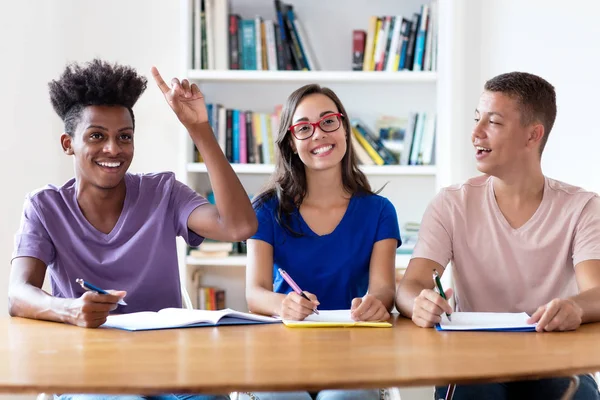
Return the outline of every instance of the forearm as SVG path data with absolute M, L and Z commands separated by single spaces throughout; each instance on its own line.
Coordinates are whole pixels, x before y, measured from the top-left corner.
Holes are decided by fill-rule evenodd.
M 416 280 L 411 280 L 404 278 L 401 281 L 396 293 L 396 307 L 401 314 L 402 315 L 407 317 L 412 318 L 413 309 L 415 298 L 418 297 L 422 290 L 431 288 L 429 287 L 425 287 L 423 284 Z
M 266 315 L 279 315 L 280 313 L 281 305 L 286 296 L 284 294 L 276 293 L 262 287 L 258 287 L 249 287 L 246 292 L 247 294 L 247 299 L 249 310 L 254 313 Z
M 386 308 L 389 313 L 392 310 L 394 305 L 394 299 L 395 291 L 393 286 L 391 287 L 386 287 L 378 288 L 373 291 L 369 290 L 369 293 L 378 299 Z
M 70 299 L 63 299 L 51 296 L 41 289 L 26 283 L 11 285 L 8 295 L 9 303 L 9 314 L 12 316 L 43 320 L 71 323 L 70 322 L 67 304 Z
M 600 287 L 596 287 L 591 289 L 586 290 L 575 296 L 570 298 L 577 303 L 581 307 L 582 311 L 582 323 L 599 322 L 600 320 Z
M 195 145 L 202 156 L 206 166 L 215 198 L 216 206 L 221 222 L 225 228 L 235 236 L 237 240 L 244 240 L 254 234 L 257 228 L 257 220 L 247 194 L 234 171 L 221 150 L 214 136 L 212 129 L 209 124 L 206 122 L 192 127 L 188 127 L 188 131 Z

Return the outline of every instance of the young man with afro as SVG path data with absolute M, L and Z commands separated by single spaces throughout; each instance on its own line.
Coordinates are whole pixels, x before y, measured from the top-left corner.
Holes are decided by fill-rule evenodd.
M 174 78 L 169 87 L 154 67 L 152 73 L 167 102 L 185 127 L 207 166 L 217 205 L 212 205 L 190 188 L 176 180 L 173 172 L 134 174 L 127 172 L 134 155 L 135 118 L 132 108 L 147 86 L 147 80 L 132 68 L 96 59 L 84 65 L 68 64 L 61 77 L 49 84 L 52 106 L 64 122 L 64 133 L 59 137 L 63 153 L 74 157 L 75 177 L 60 187 L 49 185 L 26 196 L 20 227 L 16 234 L 9 287 L 9 314 L 14 316 L 67 323 L 93 329 L 103 324 L 110 313 L 127 313 L 183 306 L 175 238 L 181 235 L 189 245 L 198 246 L 205 237 L 225 241 L 241 241 L 251 236 L 257 229 L 257 221 L 248 196 L 221 150 L 209 124 L 204 98 L 195 84 Z M 84 290 L 76 281 L 82 278 L 101 288 L 113 289 L 106 295 Z M 52 296 L 41 289 L 47 270 L 50 277 Z M 187 396 L 168 395 L 160 398 L 209 398 L 213 396 Z M 64 399 L 79 398 L 83 395 L 62 395 Z

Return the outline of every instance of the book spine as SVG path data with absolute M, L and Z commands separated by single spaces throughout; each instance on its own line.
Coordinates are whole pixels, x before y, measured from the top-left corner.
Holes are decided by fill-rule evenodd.
M 238 41 L 239 37 L 239 28 L 238 24 L 241 17 L 233 14 L 229 16 L 229 46 L 230 50 L 229 55 L 229 69 L 234 70 L 240 70 L 240 62 L 239 45 Z
M 232 133 L 233 135 L 232 128 L 232 110 L 227 108 L 226 113 L 226 148 L 225 155 L 228 161 L 232 162 L 233 151 L 232 148 Z
M 413 16 L 406 52 L 406 61 L 403 69 L 412 70 L 414 65 L 414 58 L 416 43 L 417 33 L 419 28 L 420 22 L 420 14 L 415 13 Z
M 357 71 L 363 70 L 363 66 L 365 46 L 366 32 L 363 30 L 353 30 L 353 41 L 352 64 L 352 70 Z
M 239 120 L 239 110 L 235 109 L 232 112 L 232 154 L 233 152 L 232 161 L 234 163 L 240 163 L 240 148 L 239 127 L 240 129 Z
M 282 5 L 280 0 L 274 0 L 275 8 L 278 22 L 280 37 L 282 48 L 282 52 L 284 63 L 285 70 L 294 70 L 293 60 L 290 48 L 288 42 L 288 36 L 286 30 L 287 29 L 282 10 Z
M 241 20 L 242 36 L 242 52 L 243 70 L 257 70 L 256 49 L 256 41 L 255 24 L 254 20 Z
M 255 148 L 255 142 L 253 132 L 253 124 L 252 122 L 253 116 L 251 111 L 246 111 L 245 115 L 246 127 L 246 133 L 247 155 L 247 163 L 256 163 Z

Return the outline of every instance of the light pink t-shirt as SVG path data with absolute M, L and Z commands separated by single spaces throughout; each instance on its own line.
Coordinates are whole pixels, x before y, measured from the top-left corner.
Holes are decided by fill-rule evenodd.
M 451 261 L 455 286 L 457 310 L 477 312 L 534 312 L 537 308 L 553 299 L 576 295 L 579 291 L 575 277 L 574 265 L 586 260 L 600 259 L 600 197 L 596 194 L 546 177 L 542 202 L 530 220 L 516 230 L 512 228 L 501 212 L 496 201 L 491 176 L 484 175 L 469 180 L 465 183 L 445 188 L 433 199 L 424 215 L 419 233 L 419 237 L 412 258 L 427 258 L 445 266 Z

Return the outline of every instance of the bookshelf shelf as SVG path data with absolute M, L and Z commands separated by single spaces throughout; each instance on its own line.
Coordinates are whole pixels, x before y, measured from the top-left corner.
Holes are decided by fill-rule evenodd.
M 186 260 L 187 264 L 191 266 L 218 266 L 241 267 L 246 267 L 246 256 L 242 255 L 233 256 L 216 258 L 197 258 L 188 256 Z M 395 265 L 397 269 L 405 269 L 408 265 L 409 260 L 410 262 L 410 255 L 406 254 L 396 254 L 396 260 Z
M 422 72 L 404 71 L 392 72 L 372 71 L 368 72 L 358 71 L 258 71 L 236 70 L 190 70 L 187 75 L 190 79 L 199 81 L 203 83 L 247 82 L 255 82 L 259 83 L 272 82 L 305 83 L 349 83 L 353 84 L 360 83 L 435 83 L 437 79 L 437 72 Z
M 370 176 L 431 176 L 435 176 L 437 171 L 435 166 L 416 166 L 386 165 L 380 166 L 362 165 L 360 167 L 363 172 Z M 271 174 L 274 170 L 274 165 L 268 164 L 231 164 L 236 174 L 257 174 L 255 175 Z M 187 168 L 187 172 L 207 173 L 206 165 L 202 163 L 188 163 Z

